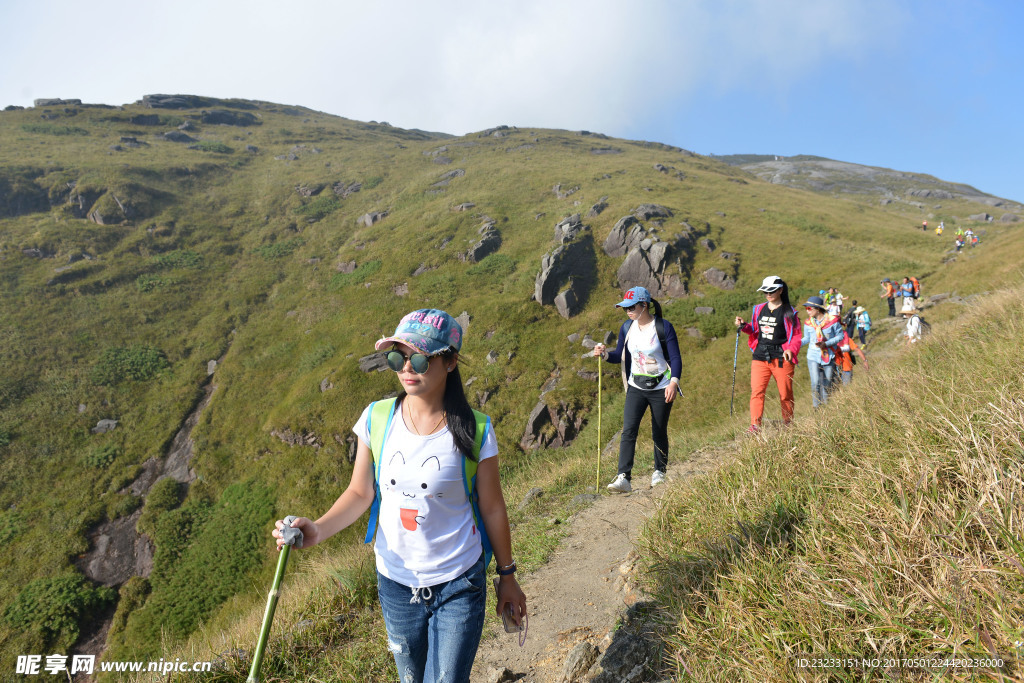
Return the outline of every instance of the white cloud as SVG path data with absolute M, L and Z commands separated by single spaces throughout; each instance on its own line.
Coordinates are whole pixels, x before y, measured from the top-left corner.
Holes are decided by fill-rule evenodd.
M 147 93 L 168 91 L 271 100 L 304 105 L 357 119 L 387 120 L 396 125 L 462 133 L 498 124 L 618 131 L 646 119 L 648 112 L 671 101 L 677 103 L 698 89 L 785 88 L 834 59 L 853 60 L 888 39 L 895 14 L 880 0 L 580 0 L 454 1 L 440 4 L 411 0 L 376 3 L 317 0 L 296 4 L 256 0 L 242 4 L 183 0 L 173 5 L 154 6 L 119 0 L 97 0 L 87 10 L 66 0 L 42 0 L 3 10 L 9 25 L 18 25 L 17 37 L 1 48 L 0 99 L 27 103 L 18 88 L 30 88 L 33 97 L 58 96 L 116 103 L 132 101 Z

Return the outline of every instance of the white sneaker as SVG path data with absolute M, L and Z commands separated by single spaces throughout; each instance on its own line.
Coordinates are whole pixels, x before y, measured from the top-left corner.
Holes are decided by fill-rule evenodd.
M 607 487 L 610 491 L 624 493 L 631 493 L 631 482 L 626 478 L 625 474 L 620 473 L 612 483 L 610 483 Z
M 652 475 L 651 480 L 651 486 L 652 488 L 665 481 L 665 473 L 659 470 L 655 470 Z

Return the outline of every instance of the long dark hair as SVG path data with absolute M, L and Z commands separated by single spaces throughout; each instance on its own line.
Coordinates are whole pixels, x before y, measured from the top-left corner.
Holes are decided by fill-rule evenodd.
M 649 303 L 649 309 L 652 304 L 654 308 L 653 314 L 655 318 L 662 318 L 662 308 L 660 304 L 657 300 L 652 297 Z
M 476 420 L 465 394 L 460 372 L 457 364 L 452 371 L 447 373 L 445 387 L 442 399 L 445 418 L 456 449 L 463 455 L 473 461 L 477 460 L 474 451 L 476 432 Z M 458 353 L 450 348 L 439 355 L 445 362 L 449 362 L 458 357 Z M 398 401 L 403 401 L 407 394 L 403 389 L 398 396 Z
M 791 304 L 789 296 L 789 291 L 788 284 L 780 279 L 781 285 L 781 301 L 784 308 L 784 317 L 789 318 L 791 322 L 791 324 L 796 325 L 799 319 L 796 311 Z

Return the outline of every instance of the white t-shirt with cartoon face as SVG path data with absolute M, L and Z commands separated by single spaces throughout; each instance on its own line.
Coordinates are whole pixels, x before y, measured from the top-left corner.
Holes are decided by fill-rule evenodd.
M 634 321 L 627 333 L 626 341 L 631 358 L 629 385 L 646 390 L 663 389 L 670 383 L 670 373 L 666 372 L 669 367 L 658 338 L 655 324 L 651 323 L 641 331 L 639 324 Z M 662 375 L 658 384 L 650 389 L 641 385 L 638 375 Z
M 454 579 L 473 566 L 482 554 L 482 545 L 465 489 L 462 468 L 462 454 L 457 451 L 448 428 L 427 436 L 414 435 L 405 424 L 398 404 L 383 449 L 380 472 L 381 501 L 375 544 L 376 565 L 381 574 L 394 581 L 414 588 L 432 586 Z M 480 453 L 480 462 L 497 454 L 497 445 L 493 430 L 488 428 Z M 367 406 L 352 431 L 365 445 L 370 442 L 367 424 L 370 410 Z

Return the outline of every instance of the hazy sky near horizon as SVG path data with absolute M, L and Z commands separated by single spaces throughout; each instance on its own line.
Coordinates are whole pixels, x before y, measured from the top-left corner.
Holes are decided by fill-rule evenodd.
M 181 93 L 262 100 L 303 106 L 352 119 L 386 121 L 396 126 L 463 134 L 498 125 L 588 130 L 619 137 L 668 143 L 701 153 L 813 154 L 846 161 L 929 174 L 1024 203 L 1024 132 L 1019 121 L 1024 117 L 1024 3 L 1014 0 L 521 0 L 514 2 L 451 0 L 442 4 L 403 0 L 386 3 L 314 0 L 299 3 L 180 0 L 170 5 L 108 0 L 74 3 L 68 0 L 0 1 L 0 105 L 30 106 L 35 98 L 78 98 L 90 103 L 126 104 L 152 93 Z

